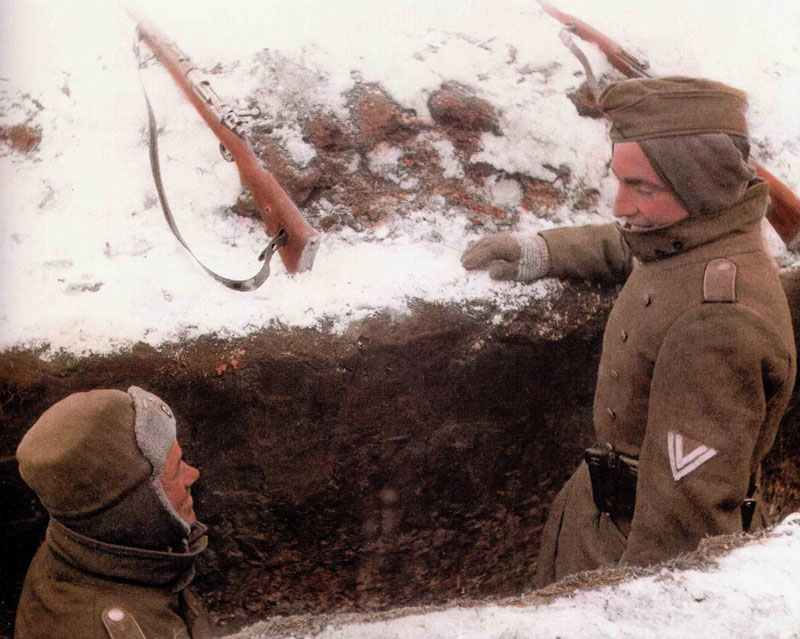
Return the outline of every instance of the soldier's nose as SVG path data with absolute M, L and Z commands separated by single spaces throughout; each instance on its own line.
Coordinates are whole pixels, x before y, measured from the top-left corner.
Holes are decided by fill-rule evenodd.
M 628 197 L 624 194 L 623 189 L 619 188 L 615 197 L 613 208 L 613 212 L 616 217 L 631 217 L 637 213 L 637 208 Z
M 200 475 L 200 471 L 195 467 L 185 463 L 184 476 L 185 485 L 189 486 L 196 482 Z

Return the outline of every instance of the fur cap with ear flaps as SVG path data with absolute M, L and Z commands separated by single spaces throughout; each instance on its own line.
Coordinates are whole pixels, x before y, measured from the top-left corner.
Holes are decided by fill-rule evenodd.
M 159 478 L 176 436 L 175 420 L 169 407 L 155 395 L 134 386 L 126 392 L 104 389 L 72 394 L 49 408 L 25 435 L 16 452 L 22 477 L 36 493 L 52 517 L 80 534 L 108 543 L 150 549 L 180 548 L 189 533 L 190 527 L 175 511 L 165 494 Z

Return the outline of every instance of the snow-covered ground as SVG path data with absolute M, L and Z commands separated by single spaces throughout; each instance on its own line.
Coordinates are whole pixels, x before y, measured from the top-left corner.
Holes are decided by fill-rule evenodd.
M 346 231 L 325 237 L 312 272 L 288 277 L 277 258 L 266 286 L 251 294 L 233 293 L 209 280 L 169 233 L 155 198 L 144 138 L 145 112 L 133 53 L 133 25 L 119 3 L 102 0 L 0 0 L 0 126 L 26 124 L 42 129 L 39 149 L 26 156 L 0 147 L 0 349 L 37 343 L 75 353 L 109 351 L 141 340 L 151 344 L 213 332 L 237 336 L 270 324 L 312 326 L 326 320 L 335 329 L 383 308 L 402 314 L 411 298 L 445 302 L 494 299 L 502 308 L 548 294 L 548 287 L 493 283 L 485 274 L 465 274 L 458 256 L 474 235 L 462 217 L 444 207 L 429 207 L 363 234 Z M 579 65 L 558 41 L 559 26 L 531 0 L 278 1 L 132 0 L 203 67 L 223 66 L 213 83 L 220 94 L 232 100 L 264 88 L 255 55 L 267 48 L 285 60 L 281 84 L 272 87 L 264 107 L 273 114 L 288 108 L 293 94 L 342 114 L 354 80 L 381 83 L 397 101 L 428 119 L 427 97 L 446 80 L 461 81 L 501 108 L 503 137 L 485 133 L 475 158 L 507 171 L 552 178 L 542 164 L 568 164 L 575 179 L 600 188 L 602 213 L 607 215 L 614 187 L 605 165 L 610 155 L 603 122 L 577 118 L 564 93 L 580 84 Z M 561 599 L 547 606 L 461 608 L 324 631 L 321 637 L 506 639 L 542 637 L 800 637 L 800 519 L 794 518 L 767 539 L 734 551 L 712 570 L 668 573 Z M 710 76 L 749 91 L 752 134 L 758 156 L 792 188 L 800 193 L 800 3 L 793 0 L 624 1 L 560 0 L 561 8 L 577 13 L 648 59 L 657 72 Z M 180 227 L 201 258 L 231 277 L 250 277 L 266 241 L 259 224 L 225 212 L 240 189 L 235 171 L 221 159 L 214 141 L 162 72 L 153 67 L 143 74 L 158 112 L 165 177 Z M 313 151 L 290 126 L 283 141 L 299 165 L 313 158 Z M 444 143 L 437 142 L 447 175 L 463 176 Z M 566 223 L 595 222 L 598 217 L 564 210 L 554 217 Z M 772 233 L 769 244 L 783 264 L 797 263 Z M 377 166 L 393 160 L 392 148 L 379 148 L 370 156 Z M 601 55 L 584 46 L 596 70 L 607 68 Z M 514 194 L 495 184 L 499 203 L 513 202 Z M 527 218 L 523 228 L 534 229 L 553 222 Z
M 414 613 L 387 620 L 362 623 L 332 624 L 318 632 L 309 633 L 302 631 L 274 633 L 256 625 L 238 635 L 236 639 L 282 639 L 312 637 L 319 639 L 680 639 L 703 637 L 710 639 L 797 639 L 800 635 L 800 587 L 797 576 L 800 565 L 800 514 L 794 514 L 774 529 L 769 536 L 733 550 L 708 567 L 687 569 L 665 568 L 655 574 L 596 589 L 576 591 L 545 604 L 533 605 L 523 595 L 517 603 L 474 607 L 455 607 L 433 612 Z
M 207 278 L 169 233 L 155 198 L 144 139 L 145 112 L 132 47 L 134 27 L 119 3 L 97 0 L 72 3 L 38 0 L 0 0 L 0 126 L 27 123 L 42 129 L 42 141 L 35 153 L 24 155 L 0 148 L 0 349 L 26 344 L 49 344 L 52 350 L 106 352 L 141 340 L 151 344 L 213 332 L 237 336 L 270 324 L 313 326 L 324 320 L 336 330 L 381 308 L 403 313 L 410 298 L 447 302 L 494 298 L 502 308 L 548 294 L 545 284 L 528 287 L 492 283 L 485 274 L 465 274 L 458 255 L 474 236 L 463 218 L 443 206 L 424 209 L 365 234 L 343 232 L 325 237 L 312 272 L 289 277 L 275 258 L 272 278 L 251 295 L 228 291 Z M 344 95 L 356 80 L 381 83 L 398 102 L 428 118 L 427 97 L 446 80 L 461 81 L 501 108 L 502 138 L 486 132 L 474 160 L 535 176 L 552 177 L 542 165 L 568 164 L 575 179 L 601 188 L 601 214 L 606 214 L 614 186 L 605 166 L 610 154 L 603 123 L 577 117 L 564 92 L 580 84 L 579 65 L 558 41 L 559 26 L 531 0 L 347 1 L 132 1 L 128 4 L 146 13 L 203 68 L 220 63 L 224 72 L 213 77 L 216 91 L 231 101 L 265 88 L 254 56 L 266 48 L 280 55 L 285 68 L 263 106 L 272 113 L 291 108 L 293 95 L 338 113 L 345 109 Z M 756 11 L 751 0 L 608 2 L 565 0 L 559 5 L 595 23 L 640 54 L 645 52 L 657 72 L 707 75 L 749 90 L 754 144 L 772 171 L 800 192 L 800 113 L 795 104 L 800 88 L 800 3 L 761 2 Z M 162 71 L 154 66 L 143 74 L 158 113 L 165 178 L 180 227 L 196 252 L 214 268 L 232 277 L 249 277 L 257 268 L 256 256 L 266 243 L 259 224 L 227 213 L 240 187 L 233 167 L 220 158 L 216 143 Z M 313 157 L 313 151 L 290 126 L 283 141 L 300 165 Z M 555 218 L 565 223 L 596 222 L 599 217 L 562 210 Z M 770 244 L 784 264 L 796 262 L 773 233 Z M 492 186 L 501 205 L 515 200 L 500 183 Z M 607 68 L 602 56 L 585 47 L 597 71 Z M 460 175 L 441 143 L 446 173 Z M 527 216 L 524 228 L 553 224 Z M 391 149 L 383 149 L 379 159 L 391 158 Z

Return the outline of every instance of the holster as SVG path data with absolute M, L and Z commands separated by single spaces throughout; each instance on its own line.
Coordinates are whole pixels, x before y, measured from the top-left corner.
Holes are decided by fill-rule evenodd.
M 592 491 L 595 504 L 601 513 L 607 513 L 616 518 L 620 517 L 629 519 L 633 517 L 636 499 L 636 486 L 638 475 L 638 459 L 622 454 L 614 450 L 612 446 L 606 443 L 596 445 L 586 450 L 584 457 L 588 467 L 591 479 Z
M 593 497 L 596 506 L 601 513 L 608 513 L 614 518 L 632 519 L 636 502 L 636 489 L 638 474 L 638 459 L 618 452 L 608 443 L 602 443 L 587 449 L 584 456 L 590 474 Z M 742 530 L 746 532 L 750 530 L 757 504 L 758 480 L 757 474 L 752 474 L 747 496 L 741 505 Z

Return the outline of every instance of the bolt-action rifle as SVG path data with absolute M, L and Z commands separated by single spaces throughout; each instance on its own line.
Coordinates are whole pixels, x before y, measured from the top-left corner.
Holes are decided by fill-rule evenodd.
M 585 22 L 569 14 L 563 12 L 544 0 L 537 0 L 546 13 L 565 25 L 566 31 L 579 37 L 583 40 L 597 46 L 604 54 L 612 66 L 628 78 L 642 78 L 651 77 L 648 63 L 638 59 L 614 41 Z M 758 162 L 753 161 L 753 165 L 759 177 L 769 184 L 771 201 L 767 214 L 767 218 L 781 238 L 790 249 L 800 249 L 800 200 L 789 187 Z M 586 69 L 588 80 L 595 82 L 581 51 L 571 45 L 568 38 L 561 38 L 579 59 Z
M 218 139 L 223 156 L 236 164 L 242 184 L 250 191 L 259 209 L 267 232 L 274 239 L 259 259 L 278 251 L 289 274 L 311 269 L 319 243 L 319 233 L 305 220 L 292 200 L 271 173 L 262 164 L 245 134 L 244 114 L 238 112 L 221 100 L 208 81 L 201 78 L 201 73 L 184 53 L 149 21 L 129 10 L 129 14 L 136 23 L 139 40 L 145 43 L 168 72 L 183 93 Z M 181 243 L 188 247 L 178 232 L 166 203 L 158 169 L 157 147 L 155 142 L 154 119 L 148 100 L 151 124 L 150 147 L 153 172 L 168 222 Z M 213 273 L 200 262 L 203 268 L 222 283 L 237 290 L 251 290 L 261 284 L 269 272 L 268 263 L 262 267 L 262 273 L 246 281 L 229 280 Z

